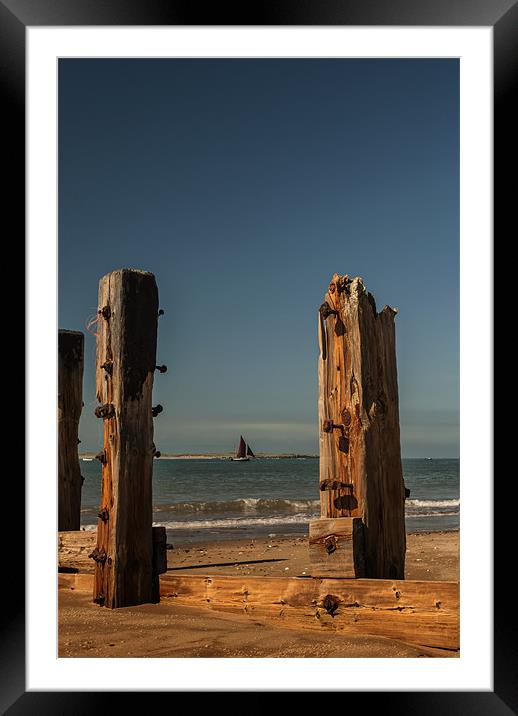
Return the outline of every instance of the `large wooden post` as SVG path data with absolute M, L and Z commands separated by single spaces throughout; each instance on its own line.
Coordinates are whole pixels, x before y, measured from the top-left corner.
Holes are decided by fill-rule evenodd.
M 403 579 L 406 544 L 404 507 L 405 493 L 401 462 L 394 317 L 397 311 L 387 306 L 378 314 L 373 295 L 366 290 L 363 279 L 334 274 L 319 313 L 319 406 L 321 519 L 310 523 L 310 551 L 313 575 Z
M 114 608 L 159 601 L 156 571 L 153 561 L 152 509 L 152 479 L 153 459 L 156 454 L 153 438 L 152 388 L 156 359 L 158 292 L 154 275 L 141 270 L 119 269 L 100 279 L 97 330 L 96 380 L 98 405 L 95 415 L 104 422 L 104 449 L 98 456 L 102 463 L 102 491 L 97 532 L 97 545 L 91 556 L 95 560 L 94 601 L 103 606 Z
M 78 430 L 82 407 L 82 392 L 84 349 L 84 336 L 81 332 L 58 330 L 58 531 L 80 530 L 80 513 L 82 478 L 80 472 L 78 453 Z

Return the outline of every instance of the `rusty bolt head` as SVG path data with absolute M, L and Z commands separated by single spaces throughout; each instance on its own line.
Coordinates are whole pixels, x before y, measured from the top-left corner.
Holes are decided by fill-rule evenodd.
M 105 370 L 108 375 L 112 375 L 113 371 L 113 362 L 111 361 L 107 361 L 101 365 L 101 368 Z
M 339 603 L 336 597 L 329 594 L 325 596 L 322 604 L 327 613 L 334 617 L 334 613 L 335 613 L 339 605 Z
M 323 320 L 325 320 L 331 315 L 337 315 L 337 311 L 331 308 L 329 304 L 328 304 L 326 300 L 319 308 L 319 312 Z
M 327 552 L 329 555 L 333 553 L 337 548 L 337 540 L 335 536 L 333 535 L 329 535 L 324 541 L 325 548 Z
M 109 511 L 105 508 L 103 508 L 103 509 L 99 511 L 98 516 L 103 522 L 106 522 L 109 518 Z

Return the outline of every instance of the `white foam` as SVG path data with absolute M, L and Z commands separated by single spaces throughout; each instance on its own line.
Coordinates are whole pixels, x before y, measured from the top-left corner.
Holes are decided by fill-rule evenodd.
M 429 500 L 409 499 L 405 501 L 407 506 L 418 507 L 430 507 L 434 508 L 447 507 L 456 507 L 460 505 L 460 499 L 442 500 Z
M 189 522 L 178 522 L 168 521 L 154 522 L 153 526 L 163 526 L 170 530 L 180 529 L 184 530 L 189 529 L 201 529 L 222 528 L 243 527 L 288 524 L 301 524 L 308 523 L 311 518 L 308 514 L 299 514 L 299 515 L 265 518 L 222 519 L 193 521 Z

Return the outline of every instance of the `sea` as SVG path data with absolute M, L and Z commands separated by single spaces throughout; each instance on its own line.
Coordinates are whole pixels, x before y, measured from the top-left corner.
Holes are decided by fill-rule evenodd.
M 299 457 L 295 458 L 261 458 L 244 462 L 213 458 L 155 459 L 153 467 L 153 524 L 166 526 L 168 543 L 179 544 L 267 536 L 308 535 L 308 521 L 319 517 L 319 457 Z M 459 459 L 402 459 L 405 484 L 410 490 L 410 496 L 405 502 L 407 532 L 455 531 L 459 529 Z M 80 465 L 84 481 L 82 495 L 81 526 L 88 531 L 96 528 L 101 486 L 101 466 L 97 460 L 81 460 Z

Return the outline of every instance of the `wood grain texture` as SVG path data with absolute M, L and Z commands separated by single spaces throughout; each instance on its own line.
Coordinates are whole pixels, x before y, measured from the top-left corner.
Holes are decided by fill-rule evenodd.
M 180 603 L 205 606 L 224 611 L 239 611 L 254 617 L 268 617 L 285 626 L 348 631 L 352 633 L 378 635 L 402 640 L 410 643 L 448 649 L 459 649 L 459 584 L 451 582 L 432 582 L 355 579 L 308 579 L 273 577 L 244 577 L 173 575 L 168 574 L 161 577 L 161 595 L 172 597 Z
M 80 514 L 82 481 L 78 453 L 78 436 L 79 422 L 82 410 L 82 391 L 84 356 L 84 335 L 80 332 L 64 330 L 58 330 L 58 530 L 78 530 L 80 525 Z
M 366 577 L 403 579 L 406 544 L 404 514 L 404 488 L 400 450 L 399 412 L 394 319 L 397 311 L 387 306 L 378 314 L 374 298 L 366 289 L 363 280 L 335 274 L 324 298 L 332 312 L 324 318 L 320 312 L 318 326 L 320 353 L 318 364 L 319 387 L 320 459 L 320 482 L 321 488 L 333 481 L 352 484 L 352 488 L 320 489 L 321 518 L 360 517 L 364 523 Z
M 158 293 L 153 273 L 121 268 L 103 277 L 99 282 L 96 372 L 97 399 L 100 405 L 113 405 L 113 411 L 103 419 L 104 427 L 104 458 L 102 470 L 102 492 L 97 533 L 94 601 L 110 608 L 135 605 L 155 601 L 157 596 L 154 590 L 152 524 L 152 475 L 154 448 L 153 438 L 152 391 L 156 352 L 158 307 Z
M 398 580 L 340 579 L 305 579 L 290 577 L 218 576 L 204 575 L 173 575 L 169 574 L 160 576 L 160 592 L 162 599 L 174 599 L 176 603 L 187 606 L 244 614 L 254 618 L 267 618 L 280 627 L 329 630 L 361 635 L 369 634 L 391 638 L 418 645 L 453 650 L 460 649 L 459 610 L 459 582 Z M 93 579 L 92 575 L 83 574 L 65 575 L 60 574 L 58 580 L 59 588 L 90 591 Z
M 95 561 L 90 556 L 97 545 L 97 535 L 95 530 L 70 531 L 58 532 L 58 567 L 62 569 L 75 569 L 85 573 L 93 573 L 95 569 Z M 153 557 L 153 575 L 158 575 L 167 571 L 167 548 L 166 529 L 162 526 L 152 526 Z
M 348 578 L 361 577 L 365 575 L 363 524 L 361 518 L 334 518 L 328 519 L 312 520 L 309 525 L 309 550 L 311 575 L 315 577 L 337 577 Z
M 95 563 L 89 555 L 93 552 L 97 543 L 97 538 L 96 531 L 76 530 L 78 531 L 68 531 L 58 532 L 58 568 L 77 569 L 82 572 L 94 573 Z

